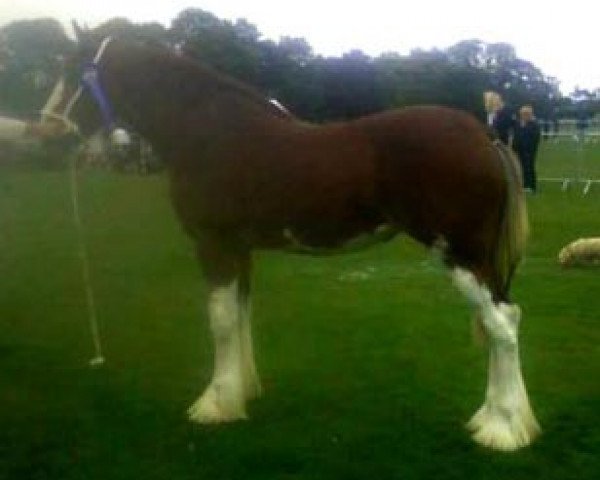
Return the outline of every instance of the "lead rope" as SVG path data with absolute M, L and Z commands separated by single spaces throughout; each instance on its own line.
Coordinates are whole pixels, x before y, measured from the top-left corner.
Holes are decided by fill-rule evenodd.
M 76 236 L 76 240 L 81 266 L 81 271 L 88 314 L 89 325 L 93 343 L 94 355 L 89 361 L 89 365 L 94 368 L 99 367 L 106 361 L 102 353 L 102 345 L 97 317 L 94 294 L 91 282 L 91 278 L 89 256 L 85 240 L 83 225 L 81 218 L 79 204 L 79 194 L 77 170 L 77 157 L 76 153 L 72 153 L 69 157 L 69 168 L 71 199 Z M 41 114 L 47 119 L 52 118 L 56 120 L 62 121 L 68 131 L 79 136 L 80 136 L 77 126 L 65 115 L 42 110 Z
M 77 155 L 74 151 L 69 157 L 69 172 L 72 209 L 75 228 L 76 240 L 81 267 L 81 272 L 88 314 L 88 318 L 91 335 L 93 343 L 94 355 L 89 361 L 89 365 L 94 368 L 100 367 L 105 361 L 102 351 L 102 345 L 96 311 L 94 292 L 92 287 L 91 278 L 89 256 L 85 240 L 83 224 L 80 213 L 79 202 L 79 194 L 77 168 Z M 46 118 L 50 117 L 63 122 L 67 130 L 81 137 L 78 129 L 76 125 L 68 119 L 67 115 L 63 114 L 56 114 L 52 112 L 45 112 Z
M 88 313 L 89 324 L 94 348 L 94 356 L 88 361 L 91 367 L 100 367 L 105 361 L 102 351 L 102 346 L 91 279 L 89 256 L 85 240 L 83 225 L 81 218 L 79 204 L 79 193 L 77 171 L 77 155 L 72 153 L 69 160 L 70 184 L 73 215 L 76 233 L 76 240 L 78 247 L 81 266 L 81 271 Z M 56 85 L 41 113 L 42 123 L 50 118 L 62 121 L 68 131 L 80 135 L 78 128 L 69 118 L 70 112 L 82 94 L 82 87 L 79 86 L 68 102 L 62 114 L 55 113 L 64 89 L 64 83 L 61 79 Z M 102 42 L 92 62 L 97 64 L 103 55 L 106 48 L 111 41 L 111 37 L 107 37 Z
M 96 311 L 94 294 L 91 282 L 90 264 L 79 207 L 79 191 L 77 177 L 77 156 L 73 153 L 70 157 L 70 179 L 72 207 L 81 267 L 81 271 L 88 312 L 89 323 L 94 349 L 94 356 L 90 359 L 89 364 L 92 367 L 100 367 L 105 361 L 102 351 L 102 347 L 99 328 Z

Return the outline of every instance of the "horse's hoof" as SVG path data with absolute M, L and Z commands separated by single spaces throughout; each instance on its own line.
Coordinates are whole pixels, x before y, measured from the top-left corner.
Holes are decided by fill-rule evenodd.
M 211 424 L 229 422 L 238 420 L 247 419 L 247 415 L 243 403 L 241 403 L 234 398 L 224 398 L 224 395 L 218 395 L 223 390 L 210 385 L 203 394 L 187 411 L 190 421 L 202 424 Z
M 528 445 L 540 434 L 541 430 L 535 418 L 529 408 L 521 412 L 515 412 L 509 415 L 504 411 L 494 409 L 484 405 L 472 418 L 466 426 L 473 432 L 472 437 L 474 441 L 484 446 L 494 449 L 504 451 L 514 451 L 520 448 Z

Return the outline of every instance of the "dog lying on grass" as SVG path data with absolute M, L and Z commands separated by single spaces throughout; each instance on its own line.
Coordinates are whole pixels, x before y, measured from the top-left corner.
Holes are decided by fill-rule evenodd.
M 583 266 L 600 266 L 600 237 L 595 237 L 591 238 L 581 238 L 567 245 L 559 251 L 558 259 L 559 263 L 562 267 Z

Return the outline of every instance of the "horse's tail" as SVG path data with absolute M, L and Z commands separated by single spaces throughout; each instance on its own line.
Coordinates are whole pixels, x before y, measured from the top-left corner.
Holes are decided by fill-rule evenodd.
M 512 277 L 524 253 L 529 230 L 529 225 L 525 198 L 523 193 L 521 171 L 515 155 L 510 148 L 497 139 L 494 144 L 501 160 L 506 180 L 506 200 L 502 214 L 501 223 L 497 245 L 494 257 L 494 266 L 497 277 L 496 281 L 497 293 L 501 300 L 507 301 Z

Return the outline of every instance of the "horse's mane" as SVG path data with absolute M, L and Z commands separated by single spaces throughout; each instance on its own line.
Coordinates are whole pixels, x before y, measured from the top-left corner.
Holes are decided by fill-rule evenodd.
M 176 75 L 178 73 L 184 80 L 185 84 L 193 85 L 197 87 L 188 90 L 187 94 L 192 98 L 198 91 L 208 85 L 212 88 L 225 89 L 229 92 L 264 109 L 268 112 L 278 117 L 283 118 L 294 119 L 293 115 L 273 102 L 254 88 L 218 70 L 209 64 L 202 62 L 183 53 L 179 53 L 172 48 L 159 43 L 140 40 L 122 39 L 116 39 L 123 45 L 136 49 L 135 54 L 145 57 L 155 65 L 166 64 L 169 71 Z M 180 92 L 185 95 L 185 91 Z

